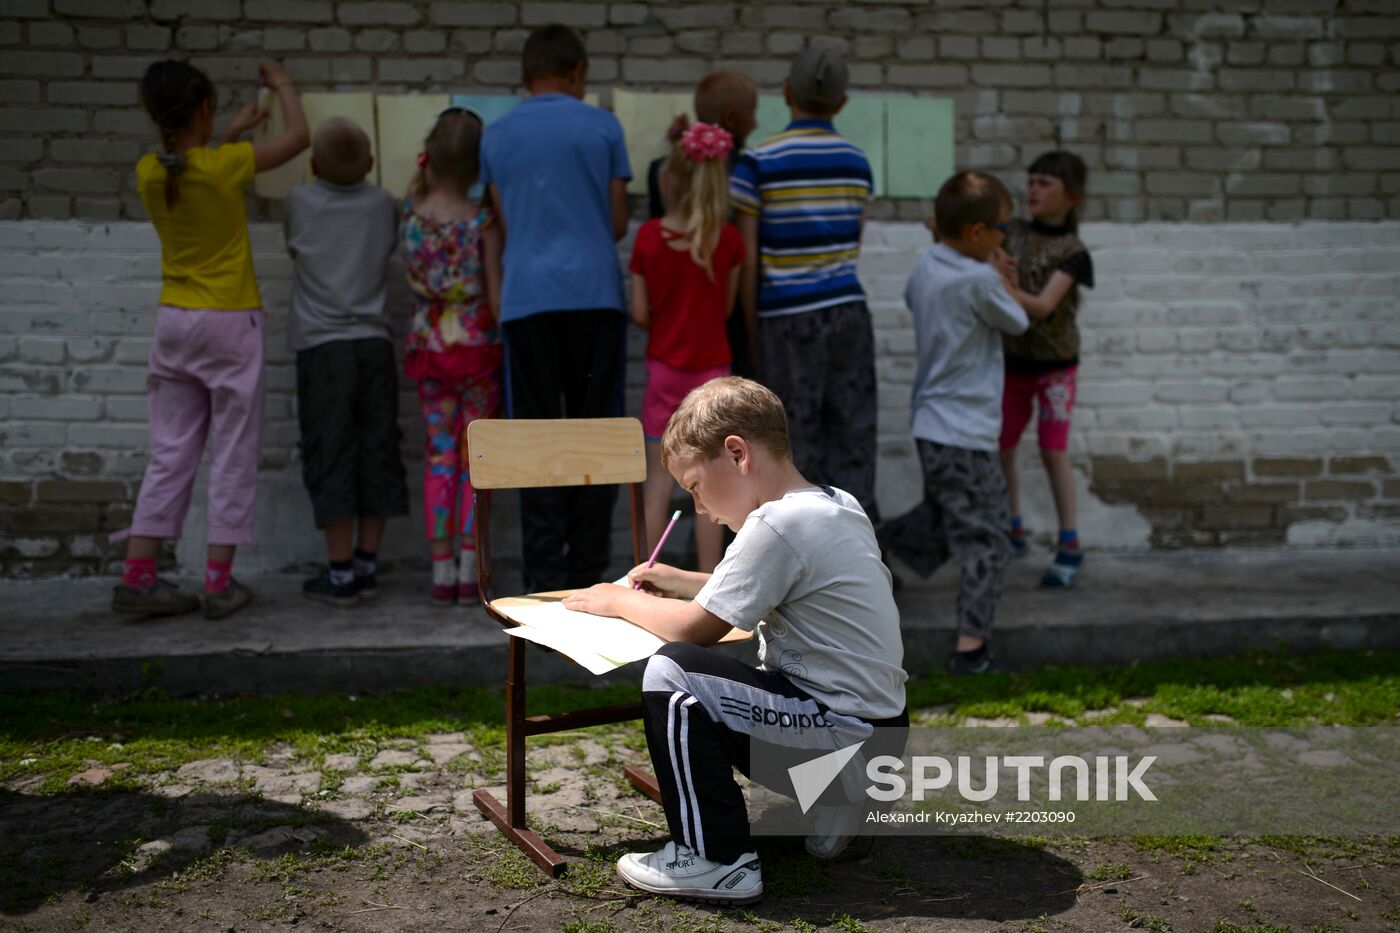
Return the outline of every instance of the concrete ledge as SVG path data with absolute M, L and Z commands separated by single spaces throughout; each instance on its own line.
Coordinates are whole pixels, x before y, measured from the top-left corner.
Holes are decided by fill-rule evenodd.
M 384 594 L 376 604 L 349 610 L 329 610 L 300 598 L 300 577 L 271 575 L 248 579 L 260 596 L 254 608 L 221 624 L 193 616 L 149 622 L 127 622 L 106 611 L 111 579 L 68 579 L 0 584 L 0 690 L 59 689 L 122 691 L 158 686 L 176 695 L 294 692 L 375 692 L 432 684 L 497 686 L 504 676 L 506 636 L 477 609 L 434 609 L 426 604 L 426 579 L 408 575 L 383 580 Z M 1046 555 L 1036 555 L 1012 565 L 998 612 L 995 652 L 1012 669 L 1049 664 L 1099 665 L 1228 655 L 1252 649 L 1310 652 L 1332 649 L 1400 650 L 1400 549 L 1368 550 L 1090 554 L 1077 590 L 1063 594 L 1035 589 Z M 910 582 L 901 592 L 907 667 L 913 675 L 937 671 L 951 646 L 957 575 L 947 567 L 929 583 Z M 559 656 L 536 651 L 529 662 L 532 682 L 638 682 L 641 664 L 597 679 Z

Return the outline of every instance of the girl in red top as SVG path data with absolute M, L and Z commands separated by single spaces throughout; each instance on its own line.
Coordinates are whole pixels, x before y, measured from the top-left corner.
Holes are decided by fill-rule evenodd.
M 745 251 L 737 227 L 724 221 L 728 213 L 728 156 L 734 146 L 730 134 L 718 126 L 696 122 L 680 136 L 659 176 L 667 214 L 644 223 L 637 233 L 631 260 L 630 318 L 649 333 L 646 355 L 647 382 L 641 419 L 647 443 L 648 475 L 645 494 L 647 533 L 653 547 L 664 529 L 674 482 L 661 463 L 660 438 L 671 415 L 691 390 L 732 370 L 725 322 L 734 305 Z M 723 528 L 715 523 L 696 521 L 696 539 L 700 572 L 713 572 L 723 553 Z

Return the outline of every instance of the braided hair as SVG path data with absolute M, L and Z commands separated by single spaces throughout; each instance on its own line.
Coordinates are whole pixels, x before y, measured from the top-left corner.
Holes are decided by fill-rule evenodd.
M 152 63 L 147 69 L 140 84 L 141 101 L 161 135 L 161 151 L 156 155 L 166 172 L 165 199 L 167 207 L 173 209 L 179 200 L 177 180 L 185 166 L 185 156 L 175 152 L 175 136 L 194 120 L 201 106 L 207 101 L 216 106 L 216 93 L 212 82 L 202 71 L 186 62 L 166 60 Z

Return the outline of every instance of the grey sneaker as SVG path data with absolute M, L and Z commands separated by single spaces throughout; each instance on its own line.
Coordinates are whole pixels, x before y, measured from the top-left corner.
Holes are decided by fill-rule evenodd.
M 112 611 L 119 614 L 143 617 L 177 615 L 192 612 L 200 607 L 200 599 L 194 595 L 183 593 L 172 583 L 163 579 L 158 579 L 151 587 L 140 589 L 119 584 L 114 587 L 111 605 Z
M 223 619 L 253 602 L 253 594 L 250 589 L 236 580 L 230 579 L 229 585 L 224 592 L 217 594 L 205 593 L 204 598 L 204 617 L 209 620 Z

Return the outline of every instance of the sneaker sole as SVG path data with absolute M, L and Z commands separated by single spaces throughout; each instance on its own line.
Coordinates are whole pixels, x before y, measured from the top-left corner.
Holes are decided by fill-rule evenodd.
M 244 601 L 233 604 L 226 607 L 211 608 L 207 602 L 204 607 L 204 619 L 212 621 L 217 621 L 228 617 L 243 609 L 247 608 L 254 601 L 251 596 Z
M 115 614 L 135 618 L 150 618 L 181 615 L 197 611 L 201 607 L 197 605 L 186 608 L 173 608 L 165 607 L 159 608 L 111 607 L 111 611 Z
M 303 595 L 307 600 L 338 608 L 350 608 L 355 606 L 363 597 L 359 595 L 350 597 L 343 598 L 303 592 Z
M 697 890 L 693 889 L 680 890 L 655 888 L 629 878 L 618 869 L 618 876 L 628 885 L 646 893 L 694 903 L 716 903 L 741 906 L 756 903 L 764 897 L 763 887 L 744 895 L 734 896 L 726 896 L 713 893 L 710 889 Z

